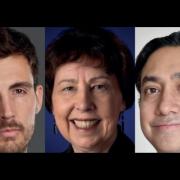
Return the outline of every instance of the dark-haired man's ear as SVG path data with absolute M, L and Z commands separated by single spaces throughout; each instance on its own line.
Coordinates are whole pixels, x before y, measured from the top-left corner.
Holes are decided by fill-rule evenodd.
M 138 98 L 138 104 L 140 105 L 141 98 Z

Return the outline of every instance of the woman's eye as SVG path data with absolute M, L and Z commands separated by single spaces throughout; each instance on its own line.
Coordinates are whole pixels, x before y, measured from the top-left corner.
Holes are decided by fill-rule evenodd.
M 74 90 L 75 88 L 72 86 L 67 87 L 63 88 L 64 93 L 65 92 L 69 92 Z
M 98 84 L 100 85 L 96 85 L 91 88 L 94 90 L 101 91 L 102 90 L 106 90 L 107 88 L 107 86 L 103 84 Z
M 146 95 L 151 95 L 159 93 L 159 90 L 155 88 L 147 88 L 147 90 L 146 88 L 144 92 L 145 94 Z

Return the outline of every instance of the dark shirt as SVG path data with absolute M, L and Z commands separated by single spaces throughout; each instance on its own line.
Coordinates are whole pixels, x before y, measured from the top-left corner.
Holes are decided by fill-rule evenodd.
M 120 125 L 118 125 L 118 131 L 117 136 L 114 142 L 108 152 L 108 153 L 113 154 L 121 153 L 128 154 L 133 154 L 135 152 L 135 148 L 134 144 L 122 131 Z M 64 153 L 74 153 L 72 146 L 70 145 L 67 150 L 66 149 Z

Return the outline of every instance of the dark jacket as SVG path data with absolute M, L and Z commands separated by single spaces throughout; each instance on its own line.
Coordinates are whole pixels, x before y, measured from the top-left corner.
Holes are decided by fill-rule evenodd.
M 128 154 L 133 154 L 135 152 L 135 148 L 134 144 L 121 130 L 121 128 L 119 124 L 118 126 L 118 133 L 116 138 L 109 151 L 108 152 L 108 153 L 113 154 L 121 153 Z M 70 145 L 66 151 L 63 153 L 74 153 L 72 146 Z

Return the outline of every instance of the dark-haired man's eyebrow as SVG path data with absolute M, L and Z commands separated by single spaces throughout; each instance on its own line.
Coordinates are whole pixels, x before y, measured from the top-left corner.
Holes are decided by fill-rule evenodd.
M 13 89 L 19 87 L 24 87 L 29 89 L 33 87 L 33 84 L 32 84 L 28 82 L 17 82 L 13 84 L 9 87 L 9 89 Z
M 180 72 L 178 72 L 174 73 L 172 76 L 171 74 L 171 79 L 180 79 Z
M 155 76 L 145 76 L 142 80 L 142 87 L 145 83 L 150 82 L 160 82 L 161 80 L 159 77 Z

